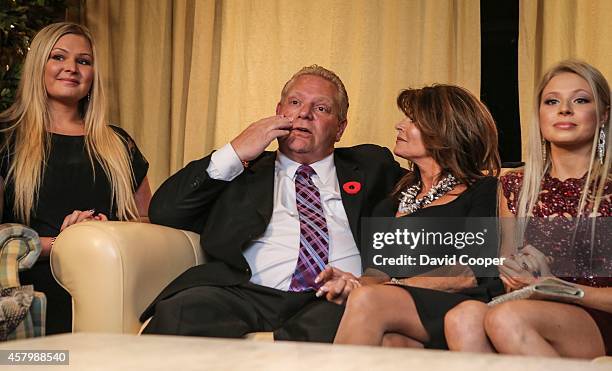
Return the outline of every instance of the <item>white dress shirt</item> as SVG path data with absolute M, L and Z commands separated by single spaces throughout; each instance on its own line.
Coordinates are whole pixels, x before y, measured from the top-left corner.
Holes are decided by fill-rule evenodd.
M 253 240 L 245 250 L 244 255 L 252 271 L 251 283 L 287 291 L 297 264 L 299 250 L 300 226 L 296 202 L 295 185 L 295 173 L 300 165 L 278 151 L 275 166 L 273 214 L 264 234 Z M 329 264 L 359 276 L 362 270 L 360 257 L 342 202 L 333 154 L 311 165 L 315 172 L 311 178 L 314 184 L 318 187 L 330 237 L 329 248 Z M 243 165 L 230 143 L 213 153 L 207 172 L 212 179 L 231 181 L 243 171 Z

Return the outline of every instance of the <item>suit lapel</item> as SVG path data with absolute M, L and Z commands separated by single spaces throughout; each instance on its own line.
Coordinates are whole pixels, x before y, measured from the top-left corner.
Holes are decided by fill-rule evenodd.
M 250 167 L 246 169 L 247 175 L 247 187 L 246 191 L 250 200 L 255 207 L 255 210 L 263 217 L 266 226 L 268 224 L 272 214 L 273 208 L 274 179 L 275 161 L 276 153 L 267 153 L 264 157 L 257 161 Z
M 343 205 L 346 212 L 350 227 L 355 240 L 358 246 L 360 237 L 358 233 L 360 220 L 361 211 L 363 204 L 363 199 L 365 191 L 365 173 L 354 163 L 346 161 L 334 153 L 334 160 L 336 168 Z M 347 185 L 356 184 L 351 182 L 355 182 L 360 185 L 361 190 L 355 193 L 347 193 Z
M 343 204 L 355 242 L 359 242 L 360 237 L 358 233 L 361 213 L 365 191 L 365 174 L 356 164 L 349 162 L 334 154 L 334 160 Z M 262 216 L 266 226 L 271 219 L 273 208 L 274 176 L 276 153 L 267 153 L 264 157 L 253 163 L 253 165 L 246 170 L 247 187 L 246 191 L 258 214 Z M 358 192 L 351 194 L 347 193 L 344 185 L 350 182 L 356 182 L 363 188 Z

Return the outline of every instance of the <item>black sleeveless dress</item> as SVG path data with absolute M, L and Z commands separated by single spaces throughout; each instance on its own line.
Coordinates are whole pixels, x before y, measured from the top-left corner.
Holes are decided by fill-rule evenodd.
M 100 164 L 94 160 L 94 173 L 85 148 L 84 136 L 71 136 L 52 134 L 50 152 L 41 185 L 38 202 L 32 210 L 30 225 L 41 237 L 53 237 L 58 235 L 65 217 L 75 210 L 88 210 L 92 209 L 107 216 L 109 220 L 117 220 L 117 209 L 111 199 L 111 186 Z M 71 299 L 67 292 L 59 286 L 52 276 L 48 258 L 40 257 L 31 269 L 20 273 L 20 280 L 23 285 L 32 284 L 36 290 L 44 292 L 47 298 L 46 334 L 53 334 L 71 331 L 72 314 Z M 128 149 L 133 170 L 133 186 L 136 191 L 148 172 L 148 163 L 135 144 L 134 140 L 122 129 L 115 126 L 111 126 L 115 133 L 121 137 Z M 1 155 L 0 174 L 5 181 L 3 218 L 2 223 L 19 223 L 13 211 L 14 191 L 14 184 L 6 178 L 12 159 L 10 148 Z
M 460 303 L 467 300 L 476 300 L 487 302 L 494 297 L 504 293 L 503 282 L 497 277 L 477 277 L 477 286 L 454 293 L 408 286 L 399 286 L 409 292 L 413 299 L 420 319 L 430 337 L 429 343 L 424 344 L 426 348 L 437 349 L 448 349 L 444 333 L 444 317 L 446 313 Z M 454 200 L 446 204 L 420 209 L 404 217 L 408 218 L 453 217 L 497 217 L 497 179 L 493 177 L 486 177 L 477 181 Z M 397 210 L 399 201 L 395 199 L 387 198 L 376 207 L 374 215 L 380 217 L 394 216 Z

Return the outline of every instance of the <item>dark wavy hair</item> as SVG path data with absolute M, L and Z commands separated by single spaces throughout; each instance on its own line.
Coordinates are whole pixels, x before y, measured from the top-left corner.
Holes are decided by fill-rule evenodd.
M 498 139 L 495 121 L 486 106 L 467 90 L 453 85 L 437 84 L 423 88 L 402 90 L 397 99 L 397 104 L 404 114 L 412 120 L 420 131 L 426 152 L 442 167 L 442 175 L 451 174 L 468 187 L 477 180 L 488 175 L 499 175 L 500 159 L 498 151 Z M 419 169 L 415 167 L 414 171 L 407 173 L 398 183 L 393 193 L 395 197 L 407 187 L 414 184 L 420 180 Z

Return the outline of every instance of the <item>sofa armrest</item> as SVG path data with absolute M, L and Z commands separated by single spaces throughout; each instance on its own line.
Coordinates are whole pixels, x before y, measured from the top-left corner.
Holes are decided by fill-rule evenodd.
M 20 286 L 18 272 L 32 267 L 38 258 L 42 250 L 38 235 L 33 229 L 19 224 L 6 223 L 0 225 L 0 287 L 16 287 Z
M 199 236 L 194 233 L 151 224 L 122 222 L 83 222 L 71 226 L 61 233 L 56 240 L 51 255 L 51 266 L 54 277 L 72 296 L 73 318 L 73 332 L 94 332 L 137 333 L 141 325 L 137 318 L 167 284 L 191 266 L 202 264 L 204 259 L 199 242 Z

